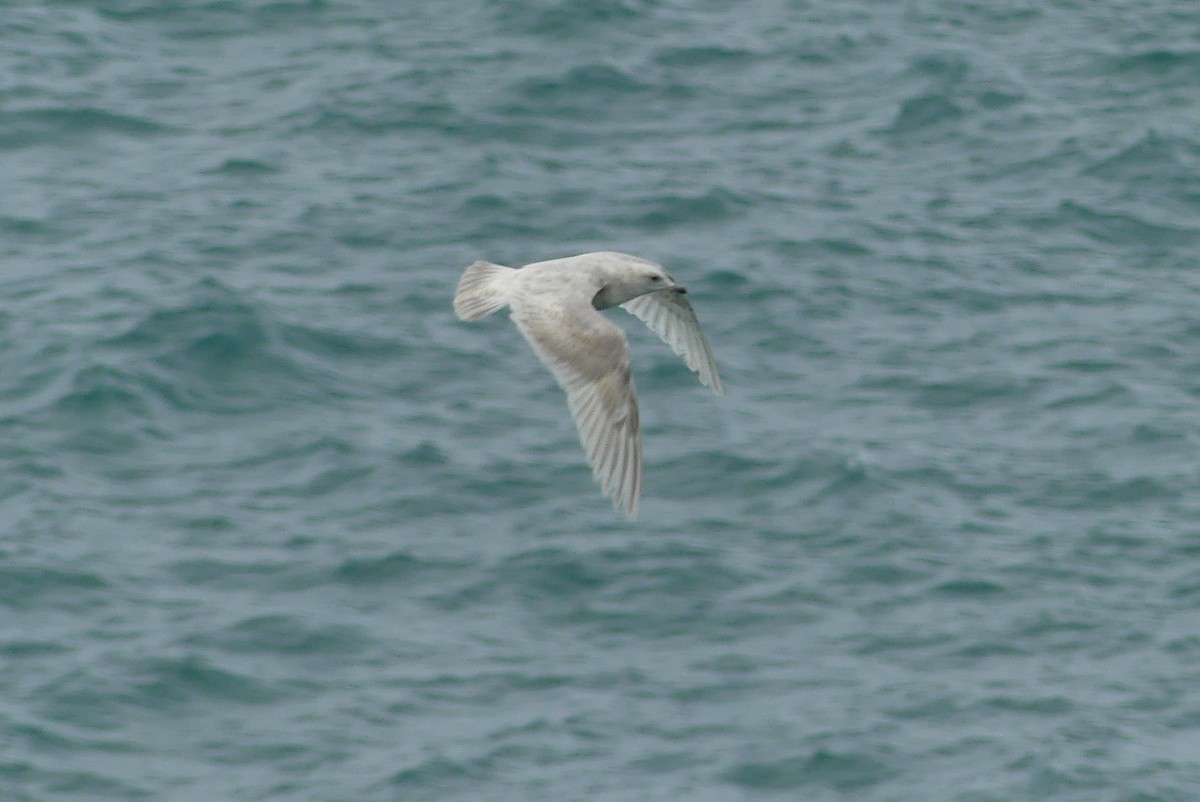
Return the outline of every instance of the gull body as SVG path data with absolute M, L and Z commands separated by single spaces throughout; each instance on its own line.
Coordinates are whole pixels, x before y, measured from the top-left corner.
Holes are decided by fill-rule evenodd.
M 595 478 L 614 503 L 630 517 L 636 517 L 642 481 L 642 452 L 637 402 L 632 377 L 628 343 L 622 331 L 597 311 L 619 305 L 642 320 L 699 374 L 700 381 L 720 395 L 722 387 L 711 350 L 682 287 L 655 262 L 617 252 L 596 252 L 529 264 L 515 269 L 479 260 L 467 268 L 459 282 L 453 305 L 458 318 L 471 322 L 508 306 L 512 320 L 567 394 L 567 400 Z

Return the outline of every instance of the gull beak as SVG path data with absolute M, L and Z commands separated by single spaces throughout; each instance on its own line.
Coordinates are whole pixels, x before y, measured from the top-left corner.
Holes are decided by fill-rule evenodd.
M 683 286 L 677 284 L 671 288 L 671 292 L 672 291 L 681 295 L 686 294 L 688 290 Z

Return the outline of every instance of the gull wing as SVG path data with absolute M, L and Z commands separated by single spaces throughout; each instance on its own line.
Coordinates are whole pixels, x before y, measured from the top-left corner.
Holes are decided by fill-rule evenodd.
M 701 383 L 709 387 L 718 395 L 723 394 L 723 389 L 711 349 L 692 308 L 682 293 L 667 290 L 653 292 L 640 296 L 621 305 L 626 310 L 640 319 L 684 360 L 688 368 L 698 373 Z
M 531 299 L 512 305 L 512 319 L 544 364 L 548 366 L 567 395 L 568 403 L 595 478 L 616 506 L 621 507 L 630 518 L 636 517 L 642 477 L 642 454 L 638 408 L 632 378 L 628 344 L 621 330 L 585 303 L 568 308 L 558 305 L 540 304 Z

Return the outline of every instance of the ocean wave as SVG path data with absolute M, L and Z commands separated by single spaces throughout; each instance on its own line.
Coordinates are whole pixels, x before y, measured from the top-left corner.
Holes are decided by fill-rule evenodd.
M 406 584 L 419 583 L 436 583 L 468 567 L 470 563 L 463 561 L 437 560 L 415 557 L 409 553 L 401 551 L 373 557 L 357 557 L 344 560 L 334 571 L 334 576 L 338 582 L 354 586 L 368 586 L 401 582 Z
M 743 573 L 724 564 L 717 552 L 679 546 L 659 549 L 602 550 L 585 557 L 559 549 L 549 548 L 524 551 L 492 566 L 484 576 L 466 584 L 446 596 L 442 603 L 457 608 L 514 600 L 548 625 L 615 637 L 664 637 L 685 632 L 689 626 L 702 626 L 705 637 L 721 638 L 721 633 L 781 623 L 778 613 L 755 603 L 736 600 L 729 596 L 747 581 Z
M 15 563 L 0 565 L 0 606 L 13 610 L 62 608 L 70 609 L 93 604 L 112 589 L 111 583 L 99 574 L 84 570 L 74 570 L 57 566 L 22 565 Z
M 949 124 L 962 118 L 965 113 L 962 107 L 949 96 L 939 93 L 928 93 L 911 97 L 903 101 L 898 111 L 886 130 L 890 134 L 903 135 L 918 131 L 931 129 Z
M 199 655 L 184 655 L 177 657 L 151 657 L 132 660 L 126 667 L 126 673 L 116 691 L 122 704 L 139 708 L 173 714 L 181 708 L 219 703 L 261 705 L 280 701 L 289 694 L 283 683 L 267 681 L 247 673 L 231 670 Z
M 490 0 L 490 4 L 495 10 L 496 18 L 504 30 L 515 33 L 551 36 L 556 40 L 587 37 L 599 27 L 636 20 L 647 22 L 654 5 L 646 0 L 595 0 L 583 3 L 549 3 L 542 0 Z
M 689 45 L 665 48 L 654 55 L 655 63 L 667 67 L 691 69 L 716 68 L 726 69 L 756 64 L 758 55 L 747 49 L 723 45 Z
M 1174 224 L 1152 222 L 1130 212 L 1102 210 L 1076 200 L 1067 200 L 1060 203 L 1052 220 L 1056 225 L 1067 226 L 1093 240 L 1106 244 L 1133 247 L 1174 247 L 1195 245 L 1200 239 L 1200 228 Z
M 1121 183 L 1144 185 L 1160 191 L 1163 186 L 1175 186 L 1194 191 L 1200 171 L 1200 141 L 1176 135 L 1168 136 L 1151 129 L 1126 147 L 1085 167 L 1081 174 Z
M 234 413 L 258 411 L 306 400 L 326 403 L 340 396 L 343 377 L 329 360 L 332 356 L 371 350 L 379 344 L 371 338 L 337 334 L 279 321 L 266 308 L 214 279 L 205 279 L 194 287 L 187 301 L 179 305 L 154 310 L 123 332 L 100 343 L 106 352 L 122 355 L 124 364 L 138 364 L 140 381 L 154 391 L 162 401 L 179 410 Z
M 1156 48 L 1125 55 L 1111 57 L 1111 66 L 1116 72 L 1158 80 L 1167 77 L 1190 79 L 1200 67 L 1200 50 Z
M 361 627 L 342 624 L 315 624 L 298 616 L 285 614 L 268 614 L 251 616 L 212 633 L 196 635 L 188 639 L 188 644 L 194 647 L 215 648 L 235 654 L 270 654 L 332 662 L 354 661 L 365 651 L 377 644 L 377 640 Z
M 82 141 L 96 138 L 106 134 L 139 139 L 165 133 L 171 130 L 171 126 L 142 117 L 89 107 L 66 107 L 0 111 L 0 149 L 12 150 L 35 146 L 40 147 L 55 144 L 65 147 L 78 147 Z
M 833 751 L 818 749 L 810 754 L 765 761 L 758 761 L 741 763 L 725 770 L 721 777 L 728 783 L 757 792 L 797 791 L 810 786 L 827 787 L 840 793 L 860 792 L 899 774 L 899 769 L 880 757 L 869 753 Z
M 651 85 L 639 80 L 611 64 L 597 63 L 575 66 L 554 77 L 541 77 L 528 79 L 519 86 L 518 91 L 526 100 L 534 103 L 545 112 L 552 112 L 555 104 L 575 105 L 585 97 L 588 105 L 607 97 L 613 100 L 647 91 Z
M 754 205 L 750 199 L 723 187 L 713 187 L 696 193 L 664 192 L 642 198 L 631 204 L 632 210 L 615 212 L 611 219 L 613 224 L 620 227 L 635 227 L 643 230 L 656 231 L 674 227 L 700 227 L 730 221 L 747 212 Z

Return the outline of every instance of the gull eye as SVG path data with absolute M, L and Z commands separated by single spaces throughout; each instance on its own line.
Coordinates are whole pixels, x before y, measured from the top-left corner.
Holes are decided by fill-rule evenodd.
M 661 281 L 661 277 L 657 275 L 652 275 L 649 277 L 652 282 L 657 282 Z

